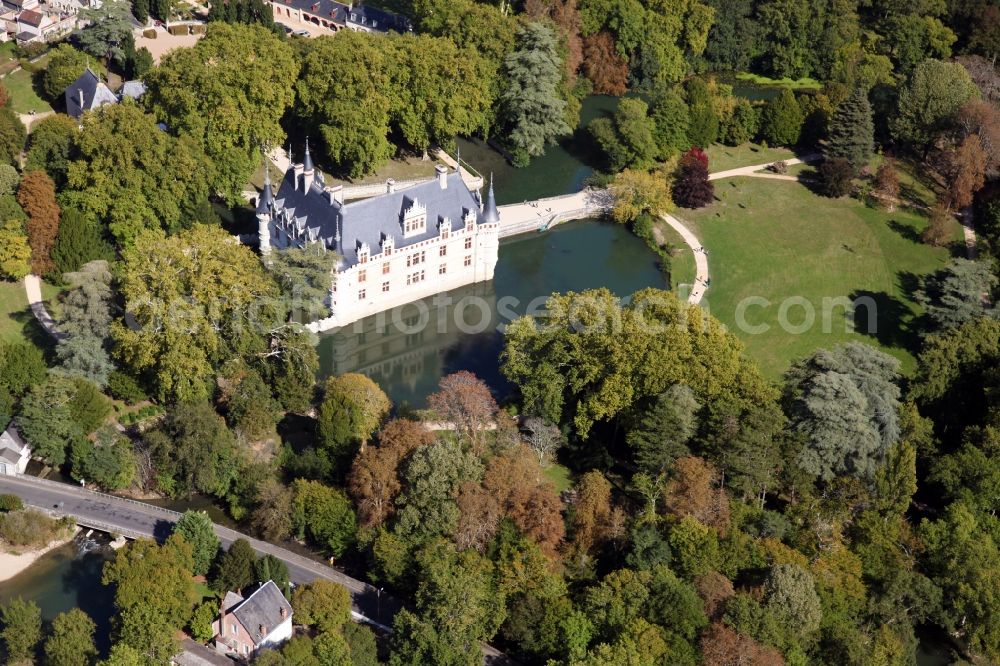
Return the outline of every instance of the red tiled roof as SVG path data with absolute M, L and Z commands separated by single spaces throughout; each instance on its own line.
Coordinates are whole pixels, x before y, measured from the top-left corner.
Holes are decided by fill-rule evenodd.
M 30 10 L 23 10 L 18 17 L 18 21 L 30 25 L 37 27 L 40 26 L 44 16 L 41 13 Z

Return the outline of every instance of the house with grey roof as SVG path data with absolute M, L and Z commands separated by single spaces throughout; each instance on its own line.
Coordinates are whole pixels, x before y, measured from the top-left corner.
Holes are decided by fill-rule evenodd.
M 27 443 L 22 439 L 13 421 L 0 436 L 0 475 L 10 475 L 23 474 L 31 457 L 31 450 Z
M 292 636 L 292 607 L 274 582 L 269 580 L 261 585 L 245 598 L 237 592 L 227 592 L 221 606 L 220 619 L 213 623 L 216 651 L 249 660 L 259 649 L 278 646 Z
M 344 201 L 342 186 L 328 186 L 315 167 L 307 144 L 302 163 L 291 165 L 275 193 L 268 177 L 257 203 L 258 239 L 261 254 L 314 244 L 338 255 L 329 300 L 330 316 L 311 326 L 317 331 L 346 325 L 361 318 L 469 284 L 492 280 L 498 256 L 500 219 L 491 182 L 485 202 L 468 188 L 459 171 L 438 164 L 435 178 L 397 191 L 394 180 L 387 180 L 384 194 L 355 201 Z
M 146 89 L 144 83 L 138 80 L 126 81 L 121 88 L 120 95 L 115 94 L 99 76 L 88 67 L 80 77 L 67 87 L 64 94 L 67 114 L 76 119 L 80 119 L 84 112 L 93 110 L 106 105 L 118 104 L 124 98 L 138 99 L 144 94 Z

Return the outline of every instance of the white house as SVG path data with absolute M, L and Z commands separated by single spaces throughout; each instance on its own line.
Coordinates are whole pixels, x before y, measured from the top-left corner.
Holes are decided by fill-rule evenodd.
M 23 474 L 31 457 L 31 449 L 21 438 L 15 426 L 12 422 L 0 436 L 0 474 L 7 475 Z
M 271 250 L 316 244 L 339 255 L 329 299 L 330 316 L 312 326 L 320 331 L 347 325 L 367 316 L 466 285 L 492 280 L 498 258 L 500 219 L 491 182 L 485 202 L 467 187 L 460 173 L 439 164 L 436 178 L 398 192 L 390 178 L 382 195 L 345 203 L 342 186 L 328 187 L 314 167 L 307 145 L 303 163 L 290 166 L 276 194 L 267 181 L 257 206 L 259 248 L 265 257 Z
M 275 584 L 270 579 L 245 598 L 235 592 L 227 592 L 223 601 L 219 621 L 213 622 L 216 650 L 224 654 L 236 655 L 249 660 L 260 648 L 275 647 L 292 637 L 292 607 Z

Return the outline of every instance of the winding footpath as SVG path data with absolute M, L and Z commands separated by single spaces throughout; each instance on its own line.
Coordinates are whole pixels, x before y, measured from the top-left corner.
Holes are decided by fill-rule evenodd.
M 41 280 L 37 275 L 29 274 L 23 280 L 26 295 L 28 303 L 36 319 L 46 332 L 57 341 L 64 339 L 65 334 L 59 332 L 52 317 L 47 311 L 45 307 L 41 292 Z

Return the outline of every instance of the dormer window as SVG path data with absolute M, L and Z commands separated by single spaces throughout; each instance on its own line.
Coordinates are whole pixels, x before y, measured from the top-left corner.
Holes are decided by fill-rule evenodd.
M 471 229 L 475 227 L 477 217 L 476 212 L 470 209 L 465 210 L 464 222 L 466 229 Z
M 446 239 L 448 238 L 451 226 L 451 222 L 450 218 L 446 217 L 442 217 L 439 223 L 439 233 L 441 238 Z
M 394 239 L 390 236 L 383 236 L 381 242 L 383 256 L 387 256 L 391 255 L 394 248 Z
M 370 256 L 370 250 L 369 246 L 365 243 L 359 243 L 358 250 L 358 260 L 360 264 L 366 264 Z
M 401 218 L 403 233 L 404 238 L 410 238 L 426 232 L 426 207 L 417 200 L 413 200 L 409 207 L 404 209 Z

